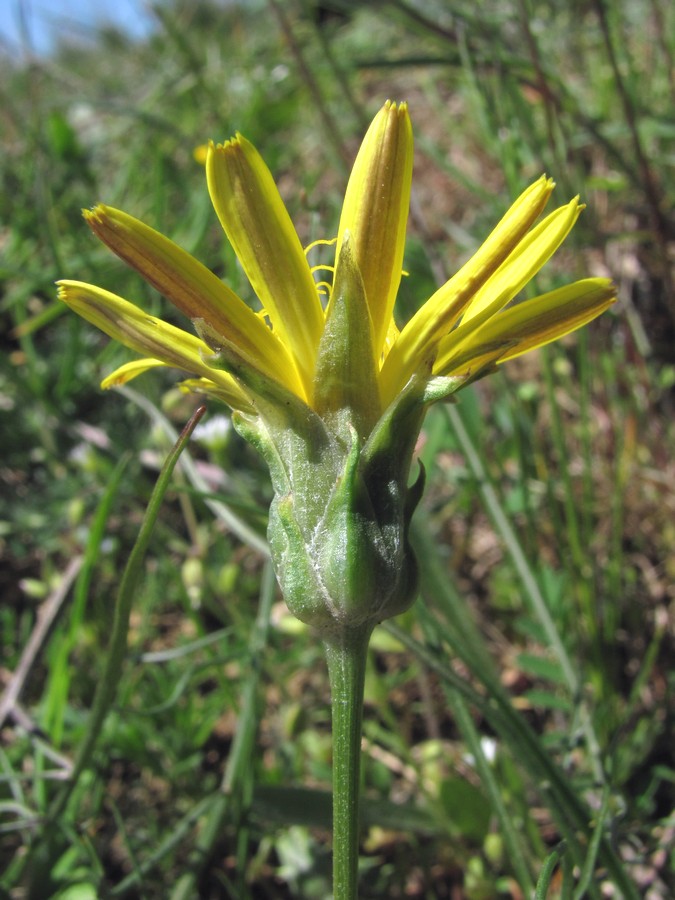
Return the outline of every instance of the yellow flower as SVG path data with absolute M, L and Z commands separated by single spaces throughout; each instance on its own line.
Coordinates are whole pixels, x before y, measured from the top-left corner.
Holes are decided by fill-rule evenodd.
M 256 312 L 216 275 L 167 238 L 123 212 L 100 204 L 84 215 L 95 234 L 191 321 L 197 334 L 170 325 L 106 290 L 76 281 L 59 281 L 59 297 L 78 313 L 141 356 L 106 377 L 103 387 L 123 383 L 152 368 L 169 365 L 190 374 L 184 387 L 209 394 L 230 404 L 236 429 L 260 451 L 269 466 L 274 493 L 267 530 L 273 562 L 289 609 L 327 640 L 374 624 L 407 608 L 416 594 L 417 569 L 408 536 L 411 517 L 424 489 L 424 471 L 411 485 L 409 475 L 416 440 L 429 404 L 442 400 L 507 360 L 553 340 L 590 321 L 615 301 L 614 287 L 607 279 L 585 279 L 521 303 L 512 302 L 564 241 L 582 209 L 577 197 L 536 224 L 553 190 L 553 182 L 543 176 L 522 193 L 473 257 L 398 330 L 392 315 L 401 278 L 412 176 L 413 140 L 407 105 L 387 103 L 375 117 L 361 145 L 348 184 L 335 242 L 334 265 L 312 267 L 270 173 L 256 149 L 240 135 L 221 145 L 208 145 L 205 163 L 208 188 L 216 213 L 261 306 Z
M 512 301 L 561 245 L 583 208 L 577 197 L 534 225 L 553 191 L 553 182 L 543 176 L 522 193 L 474 256 L 424 304 L 399 333 L 392 315 L 401 276 L 412 175 L 413 139 L 407 105 L 387 102 L 376 116 L 365 137 L 351 173 L 338 228 L 333 273 L 325 309 L 314 274 L 272 176 L 256 149 L 240 135 L 222 145 L 209 144 L 206 160 L 207 184 L 216 213 L 262 307 L 257 313 L 203 265 L 164 236 L 125 213 L 100 204 L 84 216 L 96 235 L 193 321 L 199 337 L 143 313 L 138 307 L 103 289 L 76 281 L 59 281 L 59 297 L 82 316 L 145 358 L 123 366 L 103 381 L 104 387 L 126 381 L 154 366 L 173 366 L 196 376 L 185 384 L 214 395 L 245 414 L 260 414 L 266 400 L 301 404 L 322 415 L 336 413 L 342 405 L 353 410 L 362 437 L 414 378 L 429 382 L 438 377 L 468 382 L 505 361 L 558 338 L 592 320 L 615 300 L 615 290 L 608 279 L 589 278 L 513 306 Z

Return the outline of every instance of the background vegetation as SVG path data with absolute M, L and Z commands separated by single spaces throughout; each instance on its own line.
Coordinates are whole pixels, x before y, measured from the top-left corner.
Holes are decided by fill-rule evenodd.
M 672 896 L 675 846 L 672 669 L 675 556 L 673 201 L 673 7 L 662 0 L 447 2 L 271 2 L 240 5 L 176 2 L 154 6 L 155 31 L 139 44 L 112 30 L 62 44 L 48 59 L 1 60 L 0 475 L 1 629 L 0 896 L 41 898 L 323 898 L 328 896 L 330 747 L 326 672 L 317 643 L 286 614 L 265 562 L 263 541 L 270 490 L 263 464 L 228 428 L 227 410 L 212 405 L 171 480 L 134 597 L 123 676 L 90 760 L 73 783 L 70 778 L 106 659 L 118 587 L 162 461 L 198 400 L 178 393 L 172 373 L 149 375 L 122 392 L 102 395 L 97 383 L 128 355 L 56 303 L 53 280 L 69 276 L 107 287 L 167 317 L 167 304 L 90 237 L 79 210 L 99 200 L 122 208 L 175 239 L 246 295 L 249 290 L 216 223 L 194 148 L 240 131 L 257 144 L 274 173 L 305 242 L 333 234 L 349 164 L 369 118 L 387 97 L 409 100 L 417 141 L 413 210 L 399 314 L 401 320 L 471 253 L 515 195 L 544 170 L 557 177 L 559 204 L 579 191 L 589 206 L 574 234 L 537 282 L 539 291 L 587 274 L 612 274 L 621 302 L 584 332 L 546 352 L 524 358 L 429 416 L 420 451 L 430 479 L 415 533 L 423 575 L 422 596 L 411 612 L 375 635 L 367 687 L 364 762 L 363 898 L 527 897 L 548 859 L 551 896 Z M 66 784 L 73 786 L 64 810 L 52 814 Z

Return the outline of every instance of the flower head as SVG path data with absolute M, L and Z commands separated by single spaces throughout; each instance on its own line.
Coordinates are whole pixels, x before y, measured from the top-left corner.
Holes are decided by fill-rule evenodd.
M 270 541 L 286 596 L 296 597 L 297 615 L 323 628 L 355 613 L 348 595 L 366 568 L 378 599 L 363 615 L 376 619 L 407 604 L 415 578 L 406 536 L 409 520 L 422 486 L 407 487 L 410 459 L 426 408 L 508 360 L 585 325 L 615 301 L 615 289 L 607 279 L 588 278 L 514 305 L 513 300 L 561 245 L 583 209 L 577 197 L 536 223 L 553 191 L 553 182 L 543 176 L 521 194 L 473 257 L 425 303 L 399 332 L 392 315 L 401 276 L 412 177 L 413 139 L 407 105 L 387 102 L 375 117 L 363 141 L 349 179 L 335 243 L 335 259 L 326 302 L 272 176 L 256 149 L 241 134 L 221 145 L 210 144 L 206 156 L 207 185 L 216 213 L 261 306 L 257 313 L 201 263 L 164 236 L 125 213 L 100 204 L 84 215 L 93 232 L 192 321 L 196 334 L 171 326 L 106 290 L 76 281 L 59 281 L 59 297 L 89 321 L 142 356 L 106 377 L 104 387 L 124 382 L 151 368 L 171 365 L 192 375 L 185 385 L 224 400 L 234 410 L 236 427 L 261 449 L 271 469 L 276 495 L 270 526 Z M 321 597 L 322 611 L 316 614 L 314 597 Z
M 311 266 L 270 173 L 256 149 L 240 135 L 221 145 L 209 145 L 206 161 L 207 184 L 217 215 L 262 306 L 257 314 L 209 270 L 167 238 L 127 214 L 100 204 L 84 215 L 95 234 L 193 321 L 199 337 L 147 316 L 131 304 L 95 286 L 66 280 L 59 282 L 59 298 L 111 336 L 147 358 L 122 367 L 104 381 L 105 386 L 126 381 L 152 366 L 173 366 L 199 377 L 187 384 L 225 400 L 231 407 L 249 413 L 256 409 L 259 390 L 288 392 L 315 411 L 347 401 L 357 407 L 357 417 L 372 424 L 414 376 L 473 380 L 485 370 L 561 336 L 593 319 L 616 299 L 610 281 L 592 277 L 512 307 L 512 301 L 564 241 L 582 209 L 577 197 L 534 226 L 553 190 L 553 181 L 542 177 L 523 192 L 474 256 L 420 308 L 399 334 L 392 314 L 401 276 L 412 174 L 413 140 L 407 105 L 387 103 L 375 117 L 364 139 L 350 177 L 338 228 L 331 294 L 324 308 Z

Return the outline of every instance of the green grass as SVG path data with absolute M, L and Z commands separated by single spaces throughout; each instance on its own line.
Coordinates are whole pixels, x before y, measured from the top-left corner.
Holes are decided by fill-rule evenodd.
M 21 693 L 7 711 L 0 751 L 0 886 L 8 897 L 324 898 L 329 895 L 330 741 L 327 677 L 319 646 L 286 612 L 265 561 L 264 534 L 270 487 L 263 463 L 231 430 L 215 440 L 192 439 L 168 484 L 132 599 L 124 660 L 112 699 L 100 700 L 118 607 L 118 592 L 161 466 L 198 401 L 178 393 L 172 374 L 146 376 L 124 392 L 101 394 L 98 381 L 128 356 L 56 303 L 53 282 L 62 276 L 94 282 L 168 316 L 167 304 L 90 237 L 79 210 L 101 200 L 138 216 L 195 254 L 245 296 L 250 291 L 216 223 L 194 147 L 240 130 L 257 145 L 275 174 L 304 241 L 332 235 L 348 166 L 368 119 L 387 97 L 408 99 L 416 135 L 415 205 L 398 313 L 403 321 L 470 254 L 520 189 L 544 170 L 556 177 L 559 203 L 579 192 L 589 205 L 572 237 L 537 281 L 541 291 L 582 275 L 611 273 L 620 287 L 620 303 L 580 335 L 518 362 L 428 416 L 420 453 L 430 477 L 414 535 L 422 572 L 421 597 L 411 611 L 375 633 L 366 687 L 362 897 L 485 898 L 519 895 L 597 897 L 611 883 L 616 896 L 668 897 L 673 891 L 675 768 L 672 746 L 673 465 L 674 303 L 665 248 L 672 239 L 672 10 L 660 1 L 552 5 L 526 0 L 493 4 L 383 2 L 368 8 L 336 1 L 321 26 L 309 1 L 222 9 L 184 4 L 157 7 L 155 33 L 139 45 L 109 31 L 33 64 L 1 60 L 0 465 L 2 687 Z M 30 642 L 47 607 L 55 619 L 38 644 Z M 75 581 L 60 597 L 59 585 L 68 570 Z M 93 709 L 107 713 L 93 733 Z M 211 404 L 206 421 L 227 413 Z

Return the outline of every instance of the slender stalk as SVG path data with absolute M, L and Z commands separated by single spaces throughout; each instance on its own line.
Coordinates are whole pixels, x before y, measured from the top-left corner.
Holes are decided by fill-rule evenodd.
M 372 628 L 369 624 L 353 629 L 346 629 L 323 639 L 328 668 L 331 691 L 333 756 L 333 900 L 356 900 L 358 879 L 360 763 L 364 686 L 367 650 Z
M 103 674 L 98 683 L 85 735 L 79 747 L 71 778 L 54 801 L 49 811 L 49 819 L 53 822 L 62 814 L 80 778 L 90 761 L 105 719 L 113 703 L 122 672 L 126 652 L 129 624 L 135 592 L 142 570 L 142 566 L 159 512 L 174 469 L 194 429 L 206 410 L 205 406 L 199 406 L 183 429 L 165 461 L 148 504 L 138 537 L 132 549 L 122 577 L 115 606 L 111 637 Z

